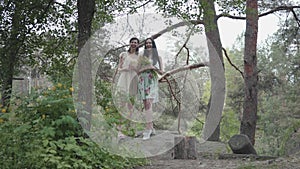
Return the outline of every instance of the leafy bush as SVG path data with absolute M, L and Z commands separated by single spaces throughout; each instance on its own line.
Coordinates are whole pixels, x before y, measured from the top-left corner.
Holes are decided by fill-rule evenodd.
M 111 154 L 105 149 L 100 147 L 85 135 L 81 127 L 77 121 L 76 114 L 74 108 L 71 94 L 72 88 L 68 88 L 64 85 L 59 83 L 49 89 L 38 92 L 34 92 L 30 95 L 25 97 L 20 97 L 13 100 L 13 107 L 10 113 L 5 113 L 1 116 L 0 131 L 0 158 L 1 168 L 64 168 L 130 168 L 133 166 L 142 164 L 145 160 L 130 159 Z

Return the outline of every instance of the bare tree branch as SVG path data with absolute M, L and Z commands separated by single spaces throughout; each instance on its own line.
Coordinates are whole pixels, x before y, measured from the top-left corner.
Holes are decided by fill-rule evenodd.
M 238 67 L 233 64 L 230 59 L 227 53 L 226 49 L 222 48 L 223 51 L 228 61 L 232 67 L 234 67 L 242 76 L 244 80 L 244 77 L 243 72 L 238 69 Z
M 190 38 L 193 31 L 194 31 L 195 26 L 195 24 L 189 33 L 188 37 L 187 38 L 184 43 L 175 56 L 175 62 L 174 67 L 177 63 L 177 59 L 183 48 L 186 48 L 188 52 L 188 55 L 186 63 L 188 63 L 185 65 L 188 65 L 189 54 L 188 47 L 187 49 L 186 45 L 188 42 Z
M 178 132 L 179 134 L 181 133 L 180 128 L 181 111 L 181 104 L 180 100 L 176 97 L 176 95 L 173 90 L 171 86 L 171 84 L 169 80 L 167 79 L 165 79 L 168 84 L 169 89 L 171 93 L 171 94 L 177 103 L 178 107 L 178 117 L 177 115 L 178 121 L 178 126 L 177 130 L 178 128 Z M 174 79 L 172 80 L 175 82 L 176 82 Z
M 134 12 L 138 9 L 147 5 L 149 3 L 154 1 L 151 0 L 149 0 L 144 3 L 138 6 L 134 7 L 130 9 L 129 13 L 133 13 Z
M 293 11 L 294 11 L 294 9 L 300 8 L 300 6 L 279 6 L 275 8 L 270 10 L 270 11 L 260 14 L 259 13 L 259 17 L 262 17 L 267 15 L 270 14 L 280 11 L 284 10 Z
M 193 20 L 189 21 L 183 21 L 175 24 L 166 28 L 155 34 L 151 36 L 154 40 L 155 39 L 159 37 L 163 34 L 179 27 L 185 26 L 191 24 L 197 25 L 199 24 L 203 24 L 203 21 L 201 20 Z
M 195 63 L 197 64 L 187 65 L 183 66 L 176 69 L 172 69 L 172 70 L 166 72 L 159 77 L 159 81 L 161 82 L 169 76 L 179 72 L 182 71 L 187 70 L 191 70 L 196 68 L 208 66 L 208 63 Z
M 184 47 L 187 51 L 187 56 L 186 65 L 190 64 L 189 63 L 189 61 L 190 55 L 189 48 L 185 45 Z
M 298 23 L 299 23 L 299 19 L 296 14 L 295 15 L 294 9 L 300 8 L 300 6 L 279 6 L 275 8 L 270 10 L 271 11 L 264 12 L 266 13 L 259 14 L 259 17 L 261 17 L 274 13 L 279 11 L 286 10 L 291 11 L 294 15 L 294 16 Z M 233 19 L 245 20 L 247 18 L 245 17 L 239 16 L 235 16 L 227 14 L 223 14 L 225 13 L 218 15 L 217 14 L 217 19 L 222 18 L 220 17 L 225 17 Z
M 295 18 L 298 25 L 300 28 L 300 21 L 294 10 L 292 10 L 292 12 L 294 16 L 294 18 Z

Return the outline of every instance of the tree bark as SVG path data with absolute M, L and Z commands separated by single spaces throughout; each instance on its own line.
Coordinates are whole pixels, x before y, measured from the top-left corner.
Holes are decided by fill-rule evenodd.
M 92 26 L 92 22 L 94 14 L 95 6 L 95 0 L 77 0 L 78 16 L 78 27 L 79 31 L 78 40 L 78 55 L 79 53 L 78 62 L 78 102 L 81 106 L 77 111 L 79 120 L 84 129 L 90 130 L 91 126 L 92 102 L 93 87 L 92 80 L 92 64 L 90 50 L 90 46 L 89 39 L 91 35 Z
M 175 143 L 174 152 L 174 159 L 196 159 L 197 157 L 196 145 L 197 141 L 196 137 L 180 136 L 174 138 Z
M 10 38 L 5 42 L 4 51 L 1 56 L 1 65 L 2 70 L 1 75 L 2 86 L 1 93 L 1 103 L 2 107 L 8 108 L 10 105 L 10 101 L 12 90 L 13 81 L 13 77 L 15 72 L 15 66 L 17 62 L 18 53 L 22 45 L 25 40 L 25 33 L 26 27 L 22 23 L 24 19 L 22 16 L 21 11 L 22 6 L 20 2 L 16 2 L 14 12 L 12 16 L 12 21 Z
M 253 146 L 255 143 L 255 136 L 257 116 L 257 84 L 258 80 L 257 63 L 257 57 L 256 53 L 257 49 L 257 44 L 258 22 L 258 9 L 257 0 L 246 0 L 246 27 L 245 38 L 244 61 L 244 84 L 245 84 L 244 88 L 245 94 L 244 99 L 242 119 L 241 120 L 240 133 L 248 136 Z
M 225 94 L 225 79 L 223 79 L 225 76 L 224 69 L 224 65 L 222 51 L 222 46 L 217 22 L 217 18 L 214 4 L 214 0 L 202 0 L 200 2 L 203 9 L 203 21 L 205 29 L 205 33 L 207 38 L 207 42 L 209 50 L 209 54 L 211 83 L 211 90 L 216 89 L 215 91 L 211 91 L 210 99 L 210 103 L 208 105 L 208 111 L 206 115 L 205 125 L 204 129 L 203 134 L 204 139 L 210 141 L 219 141 L 220 133 L 220 122 L 223 109 L 223 104 L 216 106 L 212 106 L 211 102 L 217 103 L 216 98 L 224 100 Z

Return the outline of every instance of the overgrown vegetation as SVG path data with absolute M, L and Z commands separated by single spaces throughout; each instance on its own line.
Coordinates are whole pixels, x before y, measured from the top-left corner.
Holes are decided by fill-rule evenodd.
M 11 113 L 5 113 L 1 116 L 0 131 L 0 154 L 1 168 L 5 169 L 18 168 L 92 168 L 130 168 L 136 165 L 140 165 L 146 161 L 138 159 L 131 159 L 112 154 L 104 148 L 98 145 L 92 140 L 86 136 L 77 120 L 76 114 L 71 93 L 75 89 L 60 83 L 48 89 L 45 89 L 39 92 L 35 91 L 31 95 L 17 97 L 12 101 L 15 105 L 11 109 Z

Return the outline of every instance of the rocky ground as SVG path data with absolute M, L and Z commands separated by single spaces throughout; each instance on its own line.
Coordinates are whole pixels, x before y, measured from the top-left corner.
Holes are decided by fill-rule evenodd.
M 233 154 L 228 150 L 228 146 L 226 144 L 218 142 L 198 142 L 196 145 L 197 155 L 196 159 L 174 159 L 174 152 L 171 148 L 170 150 L 158 155 L 148 156 L 149 163 L 147 165 L 143 166 L 136 167 L 135 169 L 254 169 L 300 169 L 300 152 L 284 157 L 271 157 L 265 156 L 243 155 L 239 155 Z M 138 139 L 134 142 L 131 140 L 129 145 L 135 145 L 140 144 L 144 147 L 143 151 L 151 154 L 156 153 L 164 147 L 158 145 L 162 145 L 167 142 L 165 145 L 170 145 L 170 141 L 174 138 L 174 134 L 162 134 L 156 139 L 151 140 L 147 141 L 142 141 Z
M 250 158 L 244 157 L 246 158 L 240 158 L 232 159 L 234 158 L 224 159 L 219 159 L 218 157 L 208 156 L 210 157 L 205 156 L 199 157 L 195 160 L 190 160 L 160 159 L 154 158 L 149 160 L 149 164 L 145 166 L 137 167 L 134 169 L 300 169 L 300 154 L 287 157 L 282 157 L 274 159 L 268 159 L 262 160 Z

